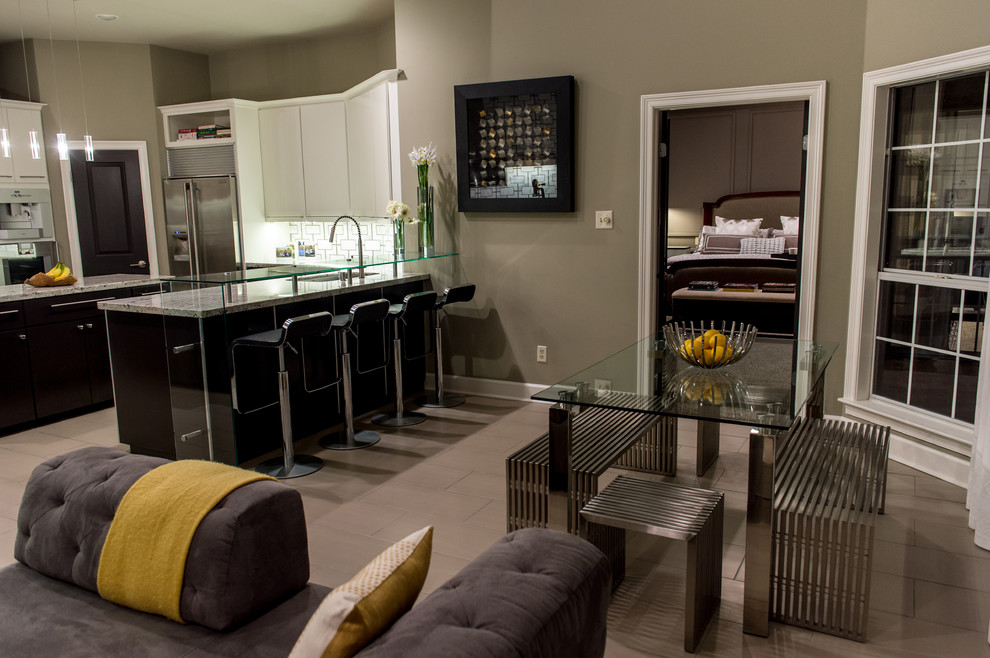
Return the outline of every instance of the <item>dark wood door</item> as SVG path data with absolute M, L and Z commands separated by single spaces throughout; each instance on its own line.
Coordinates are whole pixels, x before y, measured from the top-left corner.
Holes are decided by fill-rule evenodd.
M 90 379 L 86 351 L 85 323 L 90 320 L 77 320 L 27 328 L 27 332 L 32 371 L 32 380 L 38 418 L 91 405 Z
M 98 404 L 113 400 L 113 391 L 105 315 L 101 315 L 84 321 L 86 352 L 92 404 Z
M 83 151 L 73 150 L 70 154 L 70 163 L 81 255 L 84 275 L 97 275 L 123 273 L 148 273 L 147 242 L 138 150 L 96 150 L 93 162 L 86 162 Z
M 3 393 L 0 397 L 0 427 L 7 427 L 34 420 L 35 413 L 27 335 L 24 329 L 0 332 L 0 361 L 3 365 L 4 376 L 7 384 Z

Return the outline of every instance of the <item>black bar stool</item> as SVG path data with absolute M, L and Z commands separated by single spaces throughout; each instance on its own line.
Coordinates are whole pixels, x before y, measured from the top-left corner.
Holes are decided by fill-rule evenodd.
M 294 454 L 289 385 L 289 374 L 287 370 L 285 354 L 286 348 L 299 353 L 291 342 L 301 342 L 304 337 L 321 337 L 329 334 L 334 317 L 328 312 L 319 312 L 287 319 L 279 329 L 262 332 L 238 338 L 231 342 L 231 358 L 233 366 L 232 399 L 234 409 L 241 413 L 251 413 L 272 405 L 267 405 L 246 411 L 239 408 L 238 400 L 235 350 L 239 347 L 278 349 L 278 386 L 283 448 L 283 457 L 270 459 L 258 465 L 254 470 L 279 479 L 289 479 L 314 473 L 322 468 L 323 462 L 319 457 Z M 305 379 L 306 359 L 302 358 L 304 388 L 306 388 Z
M 431 311 L 437 303 L 437 294 L 432 291 L 407 294 L 401 304 L 392 304 L 389 309 L 389 316 L 392 320 L 393 350 L 396 401 L 394 411 L 375 415 L 371 420 L 375 424 L 388 427 L 398 427 L 414 425 L 426 421 L 426 415 L 418 412 L 408 412 L 404 410 L 402 379 L 402 359 L 416 359 L 425 357 L 428 351 L 409 357 L 407 343 L 404 339 L 408 318 L 419 318 L 421 314 Z
M 436 302 L 434 314 L 435 322 L 434 326 L 435 338 L 435 389 L 433 393 L 428 393 L 416 401 L 421 407 L 446 408 L 458 406 L 465 402 L 463 396 L 444 392 L 443 375 L 442 339 L 441 321 L 444 314 L 443 309 L 447 304 L 469 301 L 473 299 L 476 288 L 475 284 L 467 284 L 459 286 L 446 288 L 443 294 Z
M 380 441 L 380 435 L 376 432 L 368 430 L 355 431 L 353 415 L 353 395 L 351 377 L 351 365 L 348 341 L 348 334 L 352 334 L 357 342 L 357 326 L 362 324 L 382 321 L 387 317 L 390 305 L 387 299 L 380 299 L 353 305 L 348 313 L 333 316 L 333 329 L 340 338 L 340 350 L 342 366 L 345 424 L 345 430 L 325 437 L 318 442 L 321 447 L 334 450 L 350 450 L 369 447 Z

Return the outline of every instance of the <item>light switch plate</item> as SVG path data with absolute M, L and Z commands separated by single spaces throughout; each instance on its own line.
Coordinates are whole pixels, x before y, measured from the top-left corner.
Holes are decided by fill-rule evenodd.
M 596 229 L 613 229 L 613 215 L 611 210 L 602 210 L 600 211 L 596 211 Z

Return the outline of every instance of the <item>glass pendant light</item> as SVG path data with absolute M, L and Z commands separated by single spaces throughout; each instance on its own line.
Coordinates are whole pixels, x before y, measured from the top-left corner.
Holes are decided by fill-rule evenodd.
M 49 40 L 52 62 L 53 85 L 55 90 L 56 102 L 57 123 L 59 130 L 56 135 L 58 156 L 60 160 L 69 160 L 69 152 L 66 134 L 62 130 L 62 119 L 60 101 L 57 82 L 57 70 L 55 58 L 55 48 L 52 31 L 52 27 L 49 0 L 45 0 L 45 4 L 49 35 Z
M 85 147 L 85 157 L 86 161 L 93 161 L 95 156 L 92 136 L 89 134 L 88 125 L 88 117 L 86 112 L 85 91 L 85 83 L 83 77 L 83 72 L 79 39 L 76 5 L 77 0 L 73 0 L 72 4 L 73 8 L 73 16 L 77 54 L 79 68 L 81 91 L 81 98 L 83 110 L 85 133 L 84 137 Z
M 31 102 L 31 94 L 26 45 L 23 28 L 23 22 L 21 8 L 21 1 L 18 0 L 18 4 L 19 24 L 25 70 L 25 78 L 28 97 L 28 101 Z M 36 130 L 29 130 L 29 148 L 32 159 L 41 159 L 41 150 L 38 138 L 38 134 Z

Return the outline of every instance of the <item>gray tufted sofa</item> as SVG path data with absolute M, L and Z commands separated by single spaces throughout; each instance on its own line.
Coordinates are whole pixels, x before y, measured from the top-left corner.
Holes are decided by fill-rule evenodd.
M 0 656 L 286 656 L 308 619 L 330 589 L 308 583 L 309 560 L 301 498 L 295 490 L 277 482 L 257 482 L 232 492 L 203 520 L 189 549 L 180 606 L 185 625 L 106 602 L 95 593 L 97 563 L 115 509 L 132 482 L 164 461 L 101 448 L 87 448 L 48 460 L 34 471 L 25 490 L 18 519 L 15 556 L 19 562 L 0 571 Z M 507 535 L 419 604 L 361 652 L 361 656 L 415 658 L 419 656 L 603 656 L 610 577 L 606 558 L 587 542 L 567 534 L 529 528 Z

